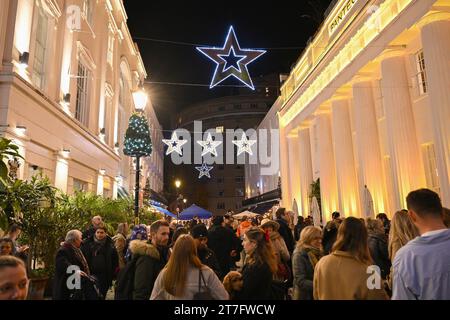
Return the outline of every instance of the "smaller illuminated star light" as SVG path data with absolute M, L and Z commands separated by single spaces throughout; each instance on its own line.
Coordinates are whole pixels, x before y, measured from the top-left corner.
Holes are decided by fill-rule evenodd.
M 162 140 L 164 144 L 166 144 L 168 146 L 167 150 L 166 155 L 168 155 L 175 151 L 177 153 L 182 156 L 182 152 L 181 147 L 189 141 L 182 139 L 178 139 L 177 133 L 174 131 L 172 134 L 171 139 L 164 139 Z
M 217 152 L 216 148 L 223 142 L 219 141 L 216 141 L 212 140 L 211 132 L 210 134 L 209 132 L 206 141 L 197 141 L 197 143 L 203 147 L 203 150 L 201 155 L 202 157 L 207 154 L 210 153 L 213 155 L 217 157 Z
M 223 48 L 211 47 L 197 47 L 196 49 L 206 56 L 211 60 L 216 63 L 216 68 L 210 85 L 210 89 L 216 86 L 230 77 L 234 77 L 250 89 L 255 90 L 254 86 L 249 73 L 247 66 L 265 53 L 265 50 L 241 49 L 233 27 L 231 26 L 228 33 Z
M 199 172 L 199 177 L 197 178 L 201 179 L 204 175 L 205 176 L 211 179 L 210 172 L 213 168 L 212 166 L 209 166 L 205 163 L 203 163 L 201 167 L 195 167 Z
M 242 140 L 234 140 L 231 142 L 237 146 L 238 146 L 238 152 L 237 154 L 238 156 L 244 152 L 248 153 L 249 155 L 253 155 L 253 153 L 251 147 L 258 141 L 254 140 L 248 140 L 245 134 L 243 132 L 241 139 Z

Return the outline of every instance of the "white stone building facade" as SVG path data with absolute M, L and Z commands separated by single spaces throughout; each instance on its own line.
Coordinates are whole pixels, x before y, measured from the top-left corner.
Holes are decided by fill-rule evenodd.
M 139 51 L 130 34 L 127 25 L 127 17 L 122 0 L 1 0 L 0 8 L 0 135 L 14 140 L 25 159 L 20 168 L 19 178 L 26 179 L 39 172 L 49 177 L 56 187 L 69 194 L 77 190 L 84 190 L 115 198 L 120 187 L 129 192 L 133 191 L 135 179 L 132 160 L 122 153 L 124 136 L 128 125 L 128 120 L 134 109 L 133 94 L 147 76 Z M 163 151 L 161 130 L 150 101 L 145 110 L 151 128 L 154 145 L 153 155 L 144 161 L 141 187 L 150 176 L 152 190 L 161 191 L 163 183 Z

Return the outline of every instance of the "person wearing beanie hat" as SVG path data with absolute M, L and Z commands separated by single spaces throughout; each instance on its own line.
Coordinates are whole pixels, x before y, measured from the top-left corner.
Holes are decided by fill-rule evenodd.
M 197 250 L 197 255 L 203 264 L 211 268 L 216 274 L 219 278 L 221 276 L 221 272 L 219 264 L 217 258 L 215 254 L 212 250 L 208 248 L 207 244 L 208 240 L 208 230 L 204 224 L 197 224 L 189 231 L 194 240 Z

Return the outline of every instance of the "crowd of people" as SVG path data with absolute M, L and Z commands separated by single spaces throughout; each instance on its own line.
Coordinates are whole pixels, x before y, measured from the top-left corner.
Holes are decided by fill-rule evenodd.
M 291 213 L 280 207 L 274 215 L 255 218 L 244 217 L 239 223 L 231 214 L 214 217 L 205 224 L 196 217 L 187 223 L 160 219 L 149 226 L 135 225 L 130 232 L 126 223 L 120 224 L 114 237 L 109 236 L 101 217 L 97 216 L 92 219 L 92 224 L 86 231 L 73 230 L 68 233 L 56 256 L 53 295 L 54 300 L 104 300 L 110 292 L 114 292 L 114 300 L 276 300 L 289 299 L 297 300 L 450 299 L 450 249 L 449 210 L 442 207 L 441 201 L 436 193 L 426 188 L 411 192 L 406 198 L 407 208 L 394 213 L 390 221 L 385 213 L 366 219 L 351 217 L 343 218 L 339 212 L 333 212 L 331 221 L 322 226 L 314 226 L 312 217 L 300 217 L 294 226 Z M 11 229 L 7 237 L 0 239 L 0 299 L 25 299 L 29 283 L 23 254 L 28 248 L 16 244 L 18 228 Z

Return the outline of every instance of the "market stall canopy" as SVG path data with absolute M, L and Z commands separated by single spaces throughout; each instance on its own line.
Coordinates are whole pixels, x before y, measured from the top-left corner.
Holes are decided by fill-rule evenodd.
M 177 216 L 171 212 L 166 209 L 162 208 L 158 206 L 152 205 L 152 207 L 156 209 L 158 211 L 164 214 L 173 218 L 177 218 Z
M 196 215 L 200 219 L 208 219 L 212 217 L 212 213 L 194 204 L 189 207 L 181 212 L 179 215 L 179 219 L 182 220 L 190 220 L 194 218 Z
M 233 214 L 233 218 L 238 219 L 242 219 L 245 215 L 248 218 L 253 218 L 259 216 L 259 214 L 248 211 L 245 211 L 238 214 L 234 215 Z

